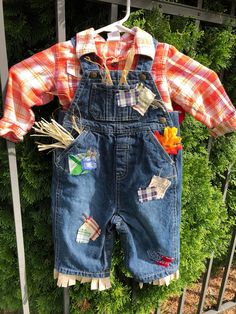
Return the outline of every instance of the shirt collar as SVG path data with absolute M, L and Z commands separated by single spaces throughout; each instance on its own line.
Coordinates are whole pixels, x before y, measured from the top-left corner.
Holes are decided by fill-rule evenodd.
M 136 54 L 144 55 L 154 59 L 155 53 L 155 47 L 152 36 L 138 27 L 133 27 L 132 30 L 134 33 L 134 35 L 126 33 L 121 36 L 121 41 L 128 41 L 133 40 L 135 44 Z M 100 41 L 105 42 L 105 39 L 98 34 L 95 34 L 94 28 L 90 28 L 76 34 L 76 53 L 79 59 L 83 55 L 90 53 L 94 53 L 97 54 L 97 51 L 95 43 L 96 41 Z

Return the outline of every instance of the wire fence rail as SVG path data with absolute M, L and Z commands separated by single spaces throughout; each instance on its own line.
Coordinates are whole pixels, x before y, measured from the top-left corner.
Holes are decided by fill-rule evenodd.
M 26 272 L 25 255 L 22 222 L 22 213 L 20 201 L 19 181 L 18 180 L 16 156 L 15 144 L 7 141 L 7 146 L 12 195 L 12 201 L 13 205 L 15 226 L 19 272 L 23 314 L 30 314 L 29 301 L 27 291 Z M 131 5 L 136 8 L 141 8 L 150 9 L 157 6 L 163 13 L 180 16 L 195 18 L 198 27 L 201 20 L 218 24 L 223 24 L 231 21 L 232 25 L 236 25 L 235 8 L 235 0 L 232 1 L 231 14 L 221 14 L 212 12 L 202 9 L 202 0 L 198 0 L 197 7 L 177 3 L 162 1 L 154 1 L 134 0 Z M 203 311 L 214 258 L 214 253 L 207 262 L 206 269 L 203 279 L 200 297 L 196 314 L 218 314 L 230 309 L 236 308 L 236 292 L 233 300 L 223 303 L 224 295 L 234 255 L 236 244 L 236 228 L 234 228 L 226 259 L 224 271 L 219 292 L 216 306 L 206 312 Z M 4 101 L 8 75 L 8 64 L 4 23 L 3 0 L 0 0 L 0 74 L 3 103 Z M 56 20 L 57 40 L 62 41 L 66 40 L 65 0 L 55 0 L 56 14 Z M 110 12 L 110 22 L 117 20 L 119 5 L 125 5 L 126 0 L 114 0 L 108 1 L 98 0 L 96 1 L 110 3 L 111 7 Z M 63 299 L 64 303 L 63 310 L 63 314 L 70 314 L 70 309 L 69 288 L 63 288 Z M 177 314 L 183 313 L 187 290 L 185 287 L 182 294 L 179 298 Z M 161 308 L 155 310 L 155 314 L 161 314 Z M 224 200 L 227 192 L 227 185 L 224 191 Z

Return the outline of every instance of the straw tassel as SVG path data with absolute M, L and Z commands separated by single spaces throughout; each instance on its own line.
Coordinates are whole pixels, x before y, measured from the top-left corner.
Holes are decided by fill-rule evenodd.
M 139 288 L 142 289 L 144 284 L 142 283 L 144 282 L 139 282 Z
M 108 289 L 112 287 L 111 286 L 110 277 L 100 278 L 96 278 L 84 277 L 76 275 L 71 275 L 59 273 L 57 270 L 54 270 L 54 279 L 57 279 L 57 286 L 60 287 L 68 287 L 76 284 L 76 280 L 83 284 L 84 283 L 91 283 L 91 290 L 96 290 L 103 291 Z M 176 280 L 179 279 L 179 269 L 178 271 L 170 275 L 156 280 L 149 283 L 150 284 L 157 285 L 161 286 L 164 285 L 168 286 L 172 280 Z M 139 284 L 140 289 L 142 289 L 144 284 L 141 281 Z
M 110 72 L 106 64 L 106 62 L 104 54 L 103 53 L 102 59 L 103 65 L 101 65 L 97 62 L 92 61 L 90 57 L 89 56 L 85 57 L 85 60 L 89 62 L 97 65 L 102 69 L 104 70 L 105 76 L 103 77 L 103 81 L 104 83 L 109 85 L 113 85 L 113 82 L 111 78 Z M 100 72 L 100 73 L 102 77 L 102 72 Z
M 99 288 L 99 279 L 97 278 L 93 278 L 91 282 L 91 290 L 98 290 Z
M 110 277 L 100 278 L 95 278 L 85 277 L 74 275 L 63 274 L 59 272 L 56 270 L 54 270 L 54 279 L 57 279 L 57 285 L 60 287 L 66 287 L 71 286 L 76 284 L 76 281 L 79 281 L 81 283 L 86 283 L 90 282 L 91 284 L 91 290 L 96 290 L 103 291 L 108 289 L 112 287 L 111 286 Z
M 52 118 L 50 123 L 44 119 L 40 121 L 35 123 L 33 128 L 36 134 L 30 135 L 33 136 L 46 137 L 50 137 L 56 140 L 57 140 L 57 142 L 49 144 L 45 144 L 37 142 L 39 151 L 42 151 L 55 148 L 60 148 L 64 149 L 70 145 L 74 140 L 74 138 L 63 126 L 58 123 L 53 119 Z M 76 123 L 75 118 L 72 117 L 72 125 L 75 130 L 80 134 L 82 132 L 82 128 L 79 128 Z
M 167 276 L 153 281 L 148 284 L 151 284 L 160 286 L 164 285 L 168 286 L 172 280 L 176 280 L 179 279 L 179 270 L 176 271 L 176 272 L 172 274 Z M 143 283 L 141 282 L 139 282 L 139 286 L 141 290 L 143 287 Z
M 120 81 L 119 80 L 119 85 L 126 84 L 128 85 L 127 79 L 127 75 L 129 72 L 131 68 L 135 54 L 135 48 L 136 47 L 132 46 L 128 54 L 126 61 L 125 66 L 121 74 Z
M 177 279 L 175 280 L 179 279 L 179 270 L 175 273 L 170 275 L 163 278 L 158 279 L 152 282 L 153 285 L 164 285 L 168 286 L 172 280 Z

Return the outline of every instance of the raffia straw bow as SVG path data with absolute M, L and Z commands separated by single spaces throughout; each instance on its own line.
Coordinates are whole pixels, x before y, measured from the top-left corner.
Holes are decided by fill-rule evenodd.
M 128 85 L 127 79 L 127 75 L 129 72 L 131 68 L 135 54 L 135 48 L 136 47 L 132 46 L 128 54 L 125 65 L 124 69 L 122 70 L 121 77 L 119 83 L 119 85 L 126 84 Z
M 112 85 L 113 85 L 113 83 L 111 77 L 110 72 L 107 66 L 104 57 L 105 59 L 104 54 L 102 59 L 103 61 L 103 66 L 102 66 L 97 62 L 92 61 L 90 57 L 88 56 L 85 57 L 85 59 L 86 61 L 97 65 L 103 70 L 104 70 L 105 76 L 104 74 L 104 77 L 100 71 L 102 77 L 103 76 L 103 80 L 105 84 Z
M 33 128 L 36 134 L 30 136 L 50 137 L 56 140 L 57 140 L 57 142 L 50 144 L 45 144 L 37 142 L 39 151 L 42 151 L 47 150 L 53 148 L 61 148 L 65 149 L 68 146 L 74 141 L 74 137 L 61 125 L 58 123 L 53 119 L 52 118 L 50 123 L 44 119 L 43 119 L 39 122 L 35 122 L 34 126 Z M 77 123 L 76 125 L 75 119 L 72 118 L 72 124 L 74 129 L 80 134 L 82 130 L 82 129 L 78 128 Z

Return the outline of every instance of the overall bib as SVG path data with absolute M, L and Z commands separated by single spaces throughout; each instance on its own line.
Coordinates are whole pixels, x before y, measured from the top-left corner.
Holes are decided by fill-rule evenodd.
M 55 256 L 55 276 L 60 287 L 74 284 L 76 279 L 82 282 L 92 281 L 92 288 L 102 290 L 110 287 L 109 278 L 113 245 L 116 233 L 119 235 L 124 252 L 126 267 L 139 282 L 161 284 L 161 280 L 169 275 L 168 279 L 177 278 L 179 265 L 180 245 L 179 241 L 182 168 L 182 150 L 175 156 L 169 155 L 155 137 L 154 131 L 163 134 L 165 127 L 176 127 L 179 131 L 178 112 L 170 112 L 150 106 L 143 116 L 129 105 L 122 105 L 122 99 L 118 97 L 124 92 L 129 96 L 140 82 L 154 93 L 156 100 L 161 99 L 151 74 L 152 60 L 146 56 L 140 55 L 136 68 L 127 74 L 127 84 L 119 85 L 121 71 L 109 71 L 114 85 L 104 84 L 97 64 L 89 62 L 84 55 L 79 59 L 83 76 L 78 86 L 72 103 L 61 122 L 64 128 L 71 132 L 75 138 L 74 142 L 64 150 L 58 148 L 54 153 L 54 168 L 52 186 L 52 203 Z M 162 190 L 157 193 L 150 183 L 154 177 Z M 76 135 L 76 131 L 71 127 L 73 119 L 83 131 Z

